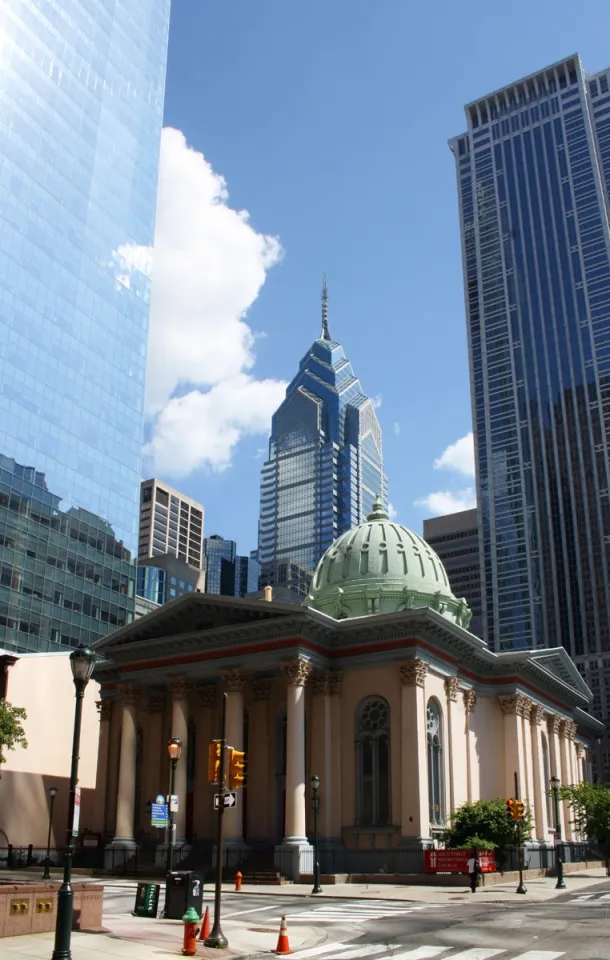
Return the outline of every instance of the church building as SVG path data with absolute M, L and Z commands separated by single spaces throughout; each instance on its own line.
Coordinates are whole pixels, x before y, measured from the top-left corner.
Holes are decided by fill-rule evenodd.
M 390 520 L 379 498 L 365 522 L 341 535 L 320 559 L 304 606 L 195 593 L 182 596 L 98 642 L 96 650 L 103 658 L 94 675 L 101 685 L 100 724 L 95 829 L 107 839 L 109 850 L 128 857 L 144 838 L 165 839 L 150 823 L 149 802 L 168 791 L 168 737 L 179 737 L 183 747 L 176 771 L 176 841 L 180 856 L 210 864 L 215 841 L 214 786 L 208 783 L 208 744 L 220 735 L 221 694 L 227 692 L 227 743 L 247 752 L 247 784 L 225 816 L 226 845 L 242 863 L 249 856 L 273 855 L 289 879 L 311 871 L 312 808 L 311 777 L 319 777 L 319 836 L 323 872 L 356 872 L 349 865 L 366 855 L 370 873 L 383 868 L 404 851 L 415 855 L 439 840 L 451 812 L 467 801 L 515 796 L 515 783 L 534 820 L 533 846 L 551 844 L 554 825 L 548 790 L 552 775 L 572 785 L 590 777 L 591 746 L 604 727 L 587 712 L 593 697 L 564 648 L 495 653 L 468 629 L 471 613 L 465 601 L 453 595 L 442 562 L 423 538 Z M 564 840 L 576 840 L 566 808 L 561 811 Z

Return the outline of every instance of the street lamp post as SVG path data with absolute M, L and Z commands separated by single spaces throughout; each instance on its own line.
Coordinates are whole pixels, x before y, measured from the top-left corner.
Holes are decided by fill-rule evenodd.
M 42 880 L 51 880 L 49 869 L 50 867 L 50 849 L 52 825 L 53 811 L 54 803 L 57 792 L 57 786 L 51 786 L 48 791 L 50 799 L 48 832 L 46 853 L 44 870 Z
M 314 884 L 312 894 L 318 894 L 322 892 L 322 888 L 320 882 L 320 869 L 318 851 L 318 817 L 320 801 L 319 796 L 320 778 L 314 774 L 310 781 L 312 792 L 313 820 L 314 836 Z
M 179 738 L 173 737 L 168 740 L 168 751 L 170 762 L 170 794 L 168 806 L 168 816 L 169 838 L 167 856 L 167 875 L 171 874 L 173 867 L 174 843 L 174 829 L 172 805 L 172 799 L 174 795 L 175 787 L 175 777 L 177 764 L 180 758 L 182 747 L 182 742 Z
M 557 776 L 553 776 L 550 782 L 553 795 L 555 824 L 555 855 L 557 871 L 557 881 L 555 889 L 565 889 L 566 887 L 564 880 L 563 865 L 563 854 L 562 831 L 559 810 L 559 792 L 560 781 Z
M 96 654 L 88 647 L 79 647 L 70 653 L 70 663 L 72 671 L 76 697 L 72 753 L 68 807 L 68 817 L 64 863 L 63 882 L 58 892 L 55 937 L 52 960 L 71 960 L 71 939 L 73 908 L 73 889 L 71 883 L 72 858 L 74 853 L 73 832 L 76 790 L 78 778 L 79 751 L 82 715 L 82 707 L 85 689 L 92 675 L 96 660 Z

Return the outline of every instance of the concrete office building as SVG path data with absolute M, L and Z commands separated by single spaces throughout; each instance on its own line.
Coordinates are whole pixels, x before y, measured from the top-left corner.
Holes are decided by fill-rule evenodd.
M 610 716 L 610 69 L 587 75 L 575 54 L 466 105 L 467 130 L 450 141 L 457 173 L 473 409 L 478 503 L 481 511 L 482 595 L 484 636 L 496 650 L 541 649 L 561 643 L 570 653 L 594 693 L 593 710 L 605 720 Z M 610 741 L 606 736 L 603 777 L 610 777 Z
M 167 554 L 172 554 L 191 566 L 199 569 L 203 569 L 203 539 L 204 509 L 202 505 L 155 478 L 141 482 L 140 505 L 140 521 L 138 561 Z
M 452 591 L 457 596 L 464 596 L 472 612 L 472 619 L 468 630 L 478 636 L 482 636 L 481 605 L 481 585 L 478 516 L 478 512 L 476 508 L 424 520 L 423 539 L 432 546 L 442 561 L 448 576 Z

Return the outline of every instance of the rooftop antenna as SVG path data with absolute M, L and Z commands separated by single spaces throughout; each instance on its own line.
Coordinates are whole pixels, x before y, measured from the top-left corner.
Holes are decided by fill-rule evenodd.
M 322 322 L 321 339 L 328 341 L 331 341 L 328 324 L 328 301 L 327 280 L 325 272 L 323 276 L 322 295 L 321 301 L 322 307 Z

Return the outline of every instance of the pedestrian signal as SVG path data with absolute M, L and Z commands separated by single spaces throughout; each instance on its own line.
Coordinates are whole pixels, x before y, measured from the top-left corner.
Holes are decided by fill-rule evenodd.
M 222 746 L 220 742 L 214 742 L 209 744 L 208 763 L 208 779 L 210 783 L 215 784 L 219 783 L 220 777 L 220 765 Z
M 229 748 L 229 788 L 234 789 L 242 787 L 245 779 L 246 769 L 246 754 L 242 751 L 235 750 L 234 748 Z

